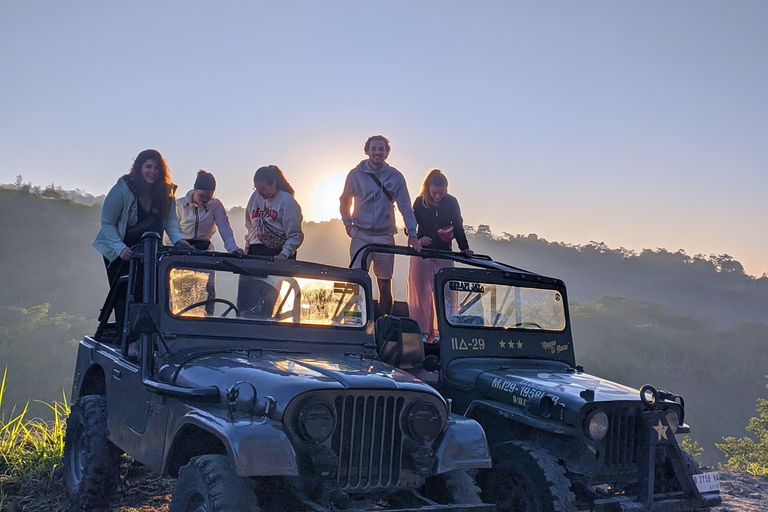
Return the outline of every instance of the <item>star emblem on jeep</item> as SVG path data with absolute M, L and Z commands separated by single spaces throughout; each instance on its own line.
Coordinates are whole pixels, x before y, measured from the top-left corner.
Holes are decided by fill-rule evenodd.
M 658 420 L 658 425 L 653 427 L 653 429 L 657 431 L 658 437 L 658 441 L 662 441 L 662 438 L 668 440 L 667 434 L 667 430 L 669 427 L 662 424 L 661 420 Z
M 499 342 L 500 347 L 502 348 L 506 348 L 506 344 L 503 340 Z

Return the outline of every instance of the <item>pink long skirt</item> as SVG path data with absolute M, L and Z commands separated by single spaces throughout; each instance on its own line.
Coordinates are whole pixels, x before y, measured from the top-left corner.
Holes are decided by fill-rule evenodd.
M 410 317 L 417 321 L 422 333 L 427 334 L 431 340 L 437 333 L 437 319 L 435 311 L 434 274 L 441 268 L 454 266 L 453 260 L 413 257 L 410 258 L 409 275 L 407 286 L 407 299 Z

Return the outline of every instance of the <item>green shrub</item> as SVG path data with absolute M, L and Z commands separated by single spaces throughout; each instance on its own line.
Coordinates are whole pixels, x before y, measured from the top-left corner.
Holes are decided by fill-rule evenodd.
M 740 470 L 756 476 L 768 476 L 768 400 L 761 398 L 757 398 L 757 410 L 758 416 L 750 419 L 746 429 L 754 435 L 756 440 L 746 436 L 741 438 L 729 437 L 723 438 L 724 443 L 716 443 L 717 448 L 722 451 L 726 459 L 725 467 L 729 469 Z
M 694 458 L 697 462 L 701 462 L 701 457 L 704 451 L 703 447 L 700 446 L 698 442 L 694 440 L 689 436 L 684 436 L 681 441 L 680 447 Z

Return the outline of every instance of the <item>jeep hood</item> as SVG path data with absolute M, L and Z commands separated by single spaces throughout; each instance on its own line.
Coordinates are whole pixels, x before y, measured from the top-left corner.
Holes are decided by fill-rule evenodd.
M 513 365 L 493 364 L 484 364 L 474 365 L 466 359 L 451 366 L 451 376 L 463 375 L 461 380 L 469 384 L 469 380 L 473 381 L 475 389 L 484 396 L 504 403 L 526 407 L 529 401 L 547 395 L 556 403 L 561 404 L 573 409 L 578 409 L 588 401 L 597 402 L 640 401 L 639 390 L 582 372 L 560 363 L 515 361 Z
M 436 396 L 435 390 L 407 373 L 382 362 L 358 356 L 331 355 L 320 357 L 265 354 L 257 358 L 250 358 L 244 354 L 230 354 L 222 353 L 202 356 L 186 363 L 180 368 L 169 366 L 160 372 L 169 379 L 173 372 L 178 372 L 175 384 L 187 387 L 216 386 L 223 392 L 239 382 L 247 382 L 253 385 L 260 397 L 271 396 L 280 404 L 284 405 L 301 393 L 316 390 L 366 389 L 425 392 Z

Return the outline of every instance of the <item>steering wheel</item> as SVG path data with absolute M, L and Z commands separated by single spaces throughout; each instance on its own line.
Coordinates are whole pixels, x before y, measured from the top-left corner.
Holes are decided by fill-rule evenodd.
M 234 311 L 236 316 L 239 316 L 239 311 L 234 303 L 228 300 L 220 298 L 212 298 L 204 301 L 197 302 L 186 307 L 177 313 L 178 316 L 197 307 L 203 306 L 214 303 L 223 303 L 229 307 L 219 316 L 224 318 L 230 311 Z
M 515 324 L 514 327 L 522 327 L 526 328 L 529 327 L 533 327 L 538 329 L 543 330 L 543 327 L 539 324 L 535 322 L 530 321 L 526 321 L 524 322 L 520 322 Z

